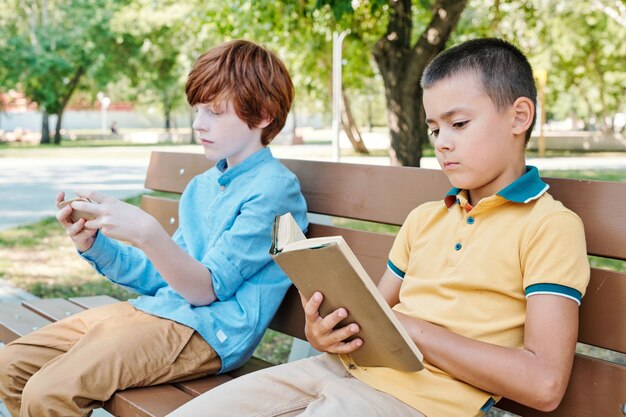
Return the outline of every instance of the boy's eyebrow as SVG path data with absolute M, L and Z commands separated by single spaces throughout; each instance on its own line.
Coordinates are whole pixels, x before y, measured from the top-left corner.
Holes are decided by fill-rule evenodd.
M 463 110 L 465 109 L 462 107 L 456 107 L 452 109 L 441 114 L 440 117 L 442 119 L 446 119 Z M 434 123 L 434 119 L 426 118 L 426 123 Z

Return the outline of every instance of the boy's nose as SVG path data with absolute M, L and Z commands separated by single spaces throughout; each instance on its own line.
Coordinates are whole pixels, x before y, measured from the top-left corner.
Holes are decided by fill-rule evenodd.
M 442 132 L 440 130 L 440 132 L 434 143 L 435 149 L 440 152 L 446 150 L 448 151 L 453 149 L 453 144 L 449 137 Z
M 205 125 L 207 125 L 201 121 L 199 116 L 197 115 L 195 118 L 193 123 L 192 124 L 192 129 L 196 131 L 206 131 L 207 129 Z

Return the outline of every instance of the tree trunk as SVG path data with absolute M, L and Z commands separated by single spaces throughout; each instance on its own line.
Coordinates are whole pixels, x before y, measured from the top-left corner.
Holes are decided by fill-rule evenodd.
M 56 108 L 55 114 L 57 114 L 57 121 L 55 131 L 54 140 L 54 144 L 59 145 L 61 142 L 61 132 L 60 134 L 63 113 L 65 108 L 66 107 L 82 76 L 85 72 L 85 67 L 81 66 L 76 71 L 74 75 L 67 85 L 67 90 L 65 95 L 61 97 L 59 102 L 57 103 Z
M 165 126 L 164 126 L 166 133 L 166 142 L 172 142 L 171 125 L 171 120 L 172 102 L 170 98 L 168 97 L 167 93 L 163 93 L 163 106 Z
M 45 108 L 42 112 L 42 124 L 41 139 L 40 143 L 43 144 L 49 144 L 50 142 L 49 120 L 49 116 Z
M 370 154 L 363 141 L 360 133 L 352 115 L 350 103 L 345 91 L 342 91 L 342 97 L 343 101 L 341 122 L 344 130 L 355 151 L 361 154 Z
M 443 50 L 448 39 L 466 5 L 466 0 L 437 0 L 433 7 L 433 13 L 431 21 L 415 44 L 411 46 L 412 25 L 411 0 L 400 0 L 390 3 L 389 21 L 386 34 L 377 42 L 373 49 L 373 55 L 383 78 L 387 103 L 389 130 L 390 128 L 392 160 L 404 166 L 419 166 L 423 147 L 428 141 L 427 127 L 422 102 L 422 92 L 420 81 L 423 71 L 427 65 L 437 54 Z
M 60 145 L 61 141 L 61 134 L 60 132 L 62 123 L 62 119 L 64 111 L 64 109 L 60 109 L 62 110 L 57 113 L 57 118 L 55 130 L 54 140 L 54 144 L 56 145 Z

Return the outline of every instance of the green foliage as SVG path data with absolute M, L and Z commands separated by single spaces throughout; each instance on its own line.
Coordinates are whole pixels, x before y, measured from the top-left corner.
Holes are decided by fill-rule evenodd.
M 119 286 L 103 278 L 96 281 L 76 282 L 67 283 L 63 282 L 35 282 L 24 285 L 25 290 L 41 298 L 64 298 L 103 295 L 108 295 L 119 300 L 127 300 L 131 298 L 136 298 L 136 294 L 126 290 Z
M 626 28 L 608 15 L 601 4 L 611 4 L 607 1 L 583 0 L 574 1 L 564 0 L 543 1 L 539 0 L 471 0 L 453 38 L 453 43 L 480 36 L 494 36 L 503 38 L 519 46 L 528 56 L 534 68 L 547 70 L 548 74 L 546 89 L 546 107 L 549 116 L 560 120 L 569 117 L 587 122 L 592 118 L 596 118 L 598 127 L 603 127 L 603 119 L 624 110 L 623 98 L 626 91 L 626 74 L 623 64 L 626 60 Z
M 368 108 L 373 102 L 378 124 L 386 122 L 385 87 L 371 51 L 384 36 L 395 3 L 384 0 L 235 0 L 227 2 L 156 0 L 56 0 L 34 1 L 0 0 L 0 91 L 17 87 L 51 114 L 60 113 L 75 92 L 83 93 L 86 101 L 93 101 L 96 91 L 104 91 L 115 100 L 150 105 L 158 103 L 166 119 L 173 110 L 185 108 L 183 85 L 193 61 L 208 48 L 229 39 L 246 38 L 267 45 L 283 58 L 291 72 L 296 88 L 296 110 L 307 109 L 326 114 L 330 112 L 332 33 L 350 30 L 343 44 L 343 84 L 361 126 L 369 124 Z M 589 122 L 593 117 L 601 128 L 605 119 L 623 111 L 626 80 L 623 63 L 626 58 L 625 28 L 606 12 L 614 3 L 608 0 L 549 1 L 539 0 L 470 0 L 449 44 L 480 36 L 499 36 L 516 43 L 528 54 L 535 68 L 548 70 L 547 99 L 548 115 L 557 118 L 572 117 Z M 432 21 L 434 8 L 446 3 L 429 0 L 413 0 L 411 10 L 409 46 L 416 43 Z M 397 80 L 418 76 L 412 73 L 398 73 Z
M 58 235 L 62 234 L 62 230 L 59 226 L 55 218 L 51 217 L 34 223 L 29 225 L 21 226 L 3 231 L 0 235 L 0 248 L 11 248 L 15 247 L 30 248 L 36 247 L 44 238 L 54 234 Z
M 284 334 L 275 331 L 269 328 L 265 333 L 259 345 L 255 351 L 253 356 L 264 360 L 273 364 L 279 364 L 286 363 L 288 359 L 293 338 Z
M 116 50 L 116 40 L 110 29 L 110 23 L 115 11 L 126 1 L 118 0 L 76 0 L 70 1 L 50 0 L 43 2 L 24 2 L 13 0 L 5 0 L 6 6 L 15 12 L 9 16 L 3 15 L 0 37 L 7 40 L 1 45 L 0 53 L 5 63 L 4 87 L 17 85 L 24 94 L 39 105 L 47 114 L 57 114 L 60 118 L 67 103 L 85 75 L 94 77 L 113 74 L 110 70 L 112 51 Z M 58 138 L 60 127 L 58 123 L 57 132 Z
M 127 56 L 124 65 L 117 70 L 125 76 L 124 80 L 110 87 L 108 93 L 113 99 L 130 100 L 139 104 L 159 103 L 163 114 L 165 127 L 169 130 L 172 111 L 185 105 L 184 83 L 192 61 L 189 55 L 197 41 L 193 36 L 198 27 L 189 26 L 190 16 L 197 14 L 193 2 L 183 3 L 166 0 L 158 1 L 156 9 L 154 0 L 135 0 L 117 12 L 112 22 L 112 29 L 118 39 L 123 39 Z M 193 23 L 198 19 L 192 19 Z

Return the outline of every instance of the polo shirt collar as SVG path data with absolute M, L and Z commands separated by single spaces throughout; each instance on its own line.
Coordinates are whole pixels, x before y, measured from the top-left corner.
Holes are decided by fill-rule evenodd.
M 250 171 L 257 166 L 261 165 L 274 157 L 268 147 L 264 147 L 233 167 L 228 169 L 227 159 L 223 159 L 217 162 L 215 166 L 222 174 L 217 178 L 219 185 L 224 186 L 229 184 L 234 179 Z
M 527 203 L 538 198 L 548 190 L 549 186 L 540 178 L 538 169 L 533 166 L 526 166 L 526 173 L 497 193 L 495 193 L 509 201 L 517 203 Z M 462 190 L 458 188 L 454 187 L 444 196 L 444 202 L 448 208 L 460 201 L 457 197 Z

